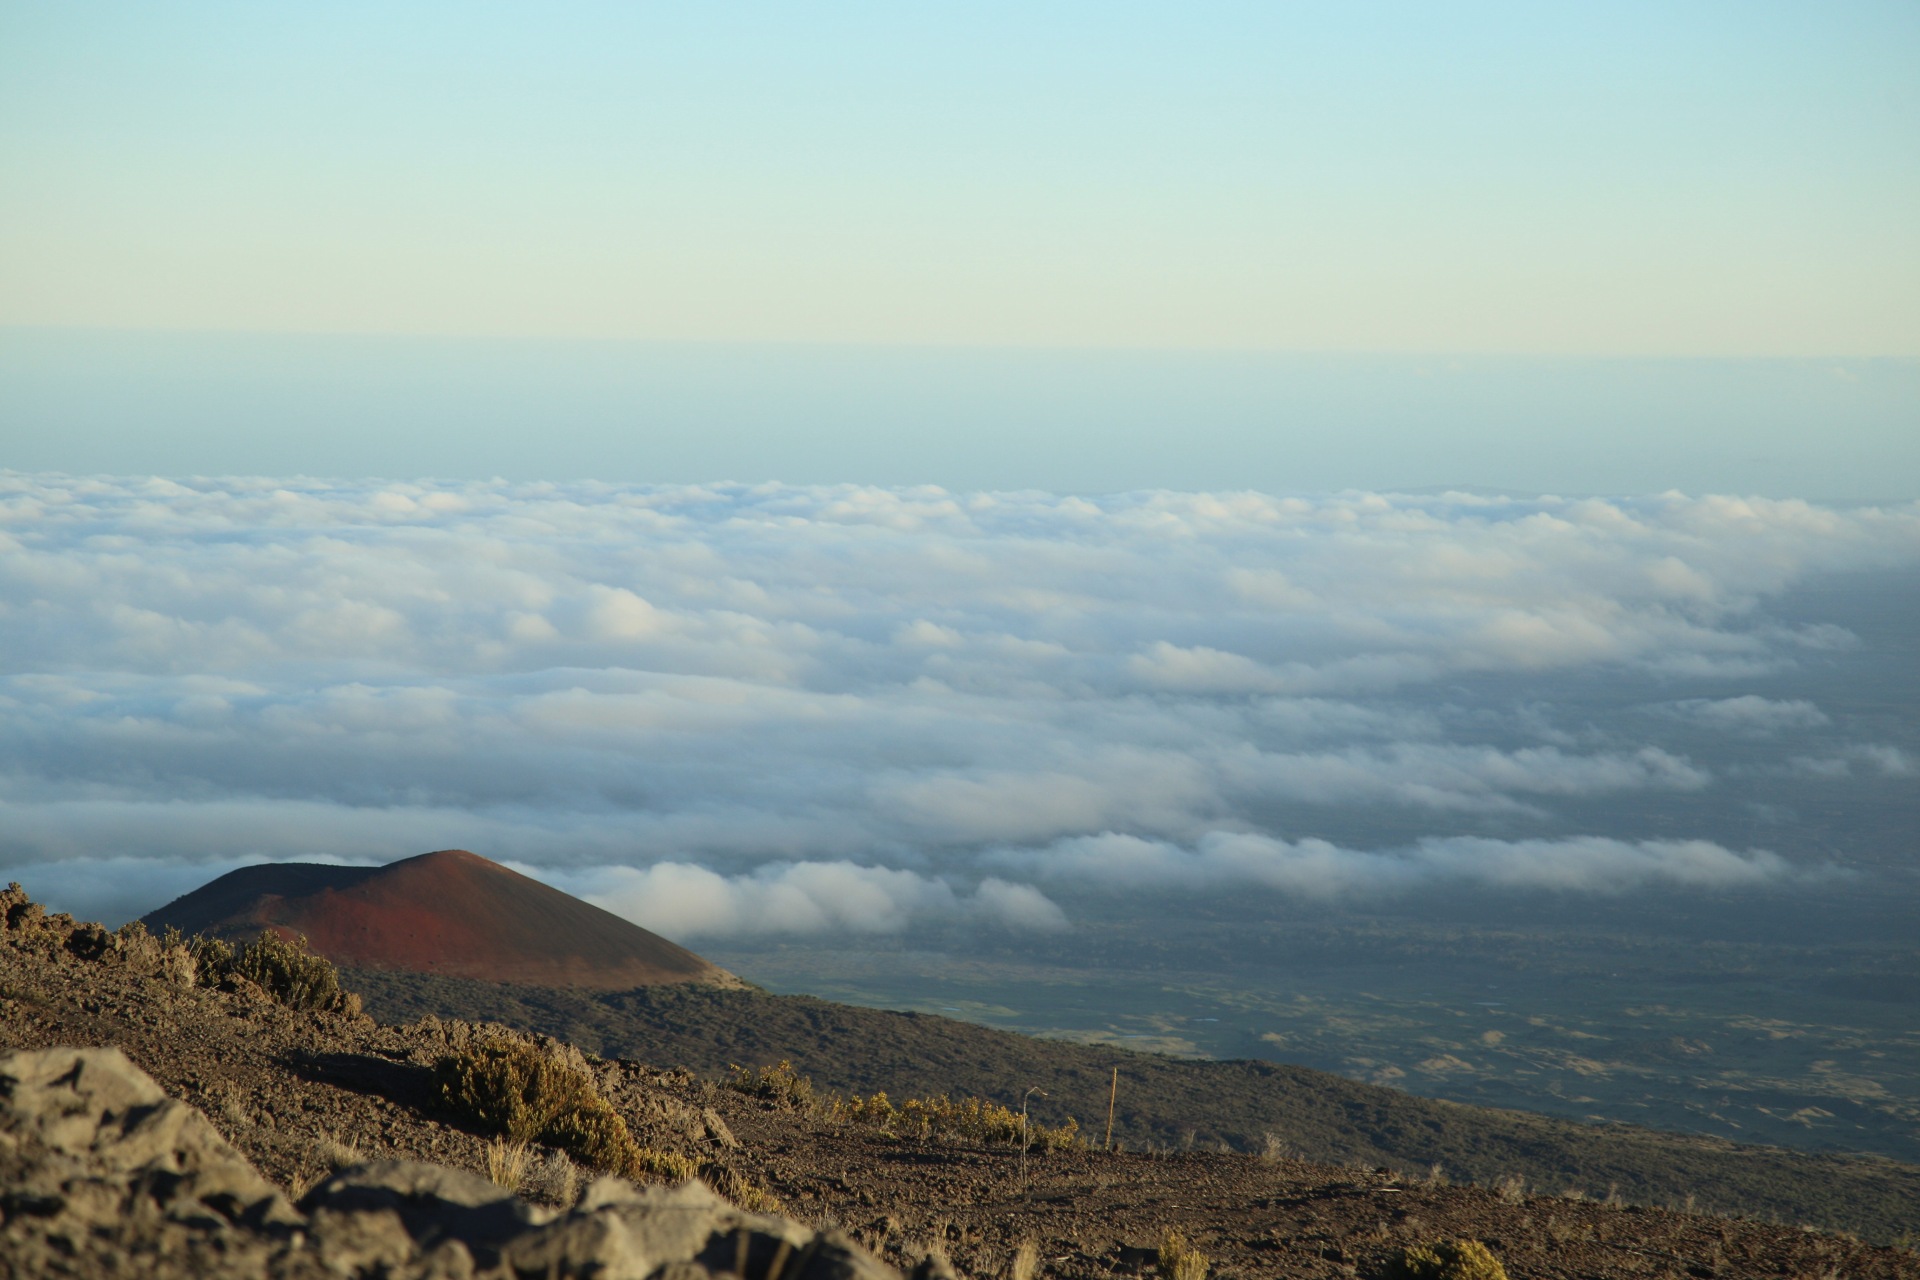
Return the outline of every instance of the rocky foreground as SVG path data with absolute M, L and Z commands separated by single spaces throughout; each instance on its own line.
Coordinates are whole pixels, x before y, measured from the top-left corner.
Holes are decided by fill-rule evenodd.
M 1447 1184 L 1409 1172 L 1331 1167 L 1224 1153 L 1143 1154 L 965 1139 L 896 1121 L 892 1108 L 828 1106 L 799 1088 L 741 1089 L 654 1064 L 583 1057 L 549 1041 L 515 1041 L 578 1063 L 658 1168 L 696 1169 L 702 1182 L 644 1187 L 596 1176 L 557 1146 L 504 1144 L 489 1126 L 450 1114 L 434 1087 L 434 1065 L 466 1047 L 513 1039 L 504 1029 L 431 1019 L 381 1026 L 344 999 L 293 1009 L 244 976 L 197 971 L 188 952 L 135 931 L 114 932 L 45 914 L 16 891 L 0 895 L 0 1049 L 17 1050 L 0 1061 L 0 1276 L 625 1276 L 671 1278 L 932 1275 L 1098 1277 L 1133 1274 L 1379 1278 L 1405 1274 L 1422 1247 L 1477 1240 L 1511 1277 L 1920 1277 L 1916 1254 L 1799 1227 Z M 1169 1230 L 1186 1237 L 1185 1254 L 1161 1252 Z
M 616 1178 L 599 1178 L 566 1210 L 544 1209 L 476 1174 L 417 1161 L 371 1161 L 334 1173 L 292 1205 L 200 1113 L 167 1095 L 116 1048 L 63 1048 L 0 1054 L 0 1274 L 25 1277 L 371 1277 L 467 1280 L 472 1277 L 591 1276 L 609 1280 L 696 1280 L 723 1275 L 809 1280 L 887 1280 L 899 1276 L 837 1231 L 813 1231 L 781 1217 L 743 1212 L 694 1180 L 675 1187 L 639 1187 Z M 915 1274 L 939 1274 L 934 1262 Z

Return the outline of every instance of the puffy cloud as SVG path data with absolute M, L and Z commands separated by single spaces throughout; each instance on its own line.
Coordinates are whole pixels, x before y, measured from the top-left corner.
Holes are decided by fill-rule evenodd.
M 1809 575 L 1920 563 L 1920 505 L 1835 511 L 1800 503 L 1666 496 L 1613 502 L 1346 493 L 1317 498 L 1149 492 L 1098 498 L 849 487 L 330 483 L 268 479 L 126 480 L 0 473 L 0 868 L 32 868 L 81 900 L 126 901 L 53 868 L 118 855 L 200 873 L 255 857 L 387 858 L 458 844 L 557 874 L 651 875 L 690 911 L 751 931 L 782 918 L 853 930 L 935 918 L 1057 923 L 1057 908 L 1029 886 L 979 878 L 982 850 L 1120 834 L 1192 851 L 1213 831 L 1284 828 L 1288 813 L 1393 814 L 1451 836 L 1484 819 L 1552 831 L 1564 804 L 1701 791 L 1734 775 L 1673 745 L 1560 728 L 1534 688 L 1522 710 L 1478 701 L 1474 681 L 1710 679 L 1781 670 L 1843 651 L 1853 638 L 1829 624 L 1782 626 L 1756 606 Z M 1678 701 L 1636 722 L 1656 736 L 1663 717 L 1760 733 L 1821 726 L 1811 701 L 1746 695 Z M 1799 772 L 1901 778 L 1909 758 L 1893 745 L 1808 755 Z
M 1920 770 L 1909 756 L 1898 748 L 1887 744 L 1860 744 L 1847 747 L 1837 753 L 1823 756 L 1796 756 L 1787 763 L 1787 770 L 1792 773 L 1820 779 L 1840 779 L 1864 774 L 1869 777 L 1892 778 L 1907 778 L 1920 776 Z
M 1754 694 L 1722 699 L 1693 699 L 1665 704 L 1653 709 L 1663 714 L 1714 729 L 1737 733 L 1765 735 L 1791 730 L 1824 727 L 1832 722 L 1813 702 L 1803 699 L 1769 699 Z
M 1511 751 L 1443 744 L 1404 744 L 1386 748 L 1310 753 L 1240 753 L 1224 762 L 1223 771 L 1242 792 L 1319 804 L 1381 802 L 1441 810 L 1497 810 L 1522 808 L 1526 796 L 1592 796 L 1644 790 L 1697 791 L 1708 785 L 1712 777 L 1689 761 L 1650 746 L 1631 753 L 1565 754 L 1558 746 Z
M 647 868 L 605 867 L 574 875 L 522 868 L 654 931 L 675 939 L 738 938 L 768 935 L 899 934 L 916 925 L 962 923 L 1044 932 L 1066 926 L 1061 910 L 1037 889 L 988 876 L 971 894 L 957 891 L 946 881 L 910 871 L 838 861 L 770 864 L 746 875 L 724 876 L 704 867 L 674 862 L 658 862 Z
M 1043 878 L 1116 892 L 1146 889 L 1202 893 L 1253 887 L 1306 898 L 1326 899 L 1398 893 L 1424 887 L 1481 886 L 1504 889 L 1618 893 L 1658 885 L 1705 889 L 1743 888 L 1833 874 L 1830 868 L 1806 871 L 1767 851 L 1734 852 L 1708 841 L 1629 841 L 1593 836 L 1512 841 L 1471 837 L 1433 838 L 1393 851 L 1360 851 L 1317 839 L 1288 841 L 1252 833 L 1212 831 L 1189 847 L 1114 833 L 1070 838 L 1037 850 L 1001 850 L 991 860 Z

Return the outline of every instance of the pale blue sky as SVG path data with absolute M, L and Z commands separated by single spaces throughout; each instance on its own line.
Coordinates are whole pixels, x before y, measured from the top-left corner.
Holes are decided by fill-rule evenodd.
M 1555 492 L 1731 491 L 1847 500 L 1920 494 L 1920 7 L 1912 3 L 761 5 L 0 3 L 0 468 L 64 471 L 855 482 L 1091 492 L 1152 487 L 1306 490 L 1470 484 Z
M 1038 5 L 4 4 L 0 35 L 0 324 L 43 326 L 705 340 L 1706 356 L 1920 356 L 1920 7 L 1912 4 L 1120 4 Z

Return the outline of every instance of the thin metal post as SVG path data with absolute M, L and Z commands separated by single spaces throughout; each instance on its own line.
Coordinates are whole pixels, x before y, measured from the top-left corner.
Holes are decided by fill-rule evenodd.
M 1117 1084 L 1118 1070 L 1116 1065 L 1113 1069 L 1104 1149 L 1111 1152 L 1115 1105 L 1117 1098 Z

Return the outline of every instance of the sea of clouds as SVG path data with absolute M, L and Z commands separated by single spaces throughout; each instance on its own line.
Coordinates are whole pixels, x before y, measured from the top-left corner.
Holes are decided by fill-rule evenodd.
M 511 863 L 677 938 L 906 930 L 923 921 L 1025 931 L 1069 927 L 1073 895 L 1144 889 L 1342 899 L 1440 886 L 1602 893 L 1788 884 L 1823 869 L 1698 835 L 1650 842 L 1555 822 L 1558 803 L 1711 791 L 1717 768 L 1670 745 L 1577 733 L 1522 705 L 1502 711 L 1499 739 L 1462 737 L 1436 709 L 1466 679 L 1620 673 L 1725 689 L 1649 703 L 1644 723 L 1781 743 L 1781 767 L 1806 776 L 1912 776 L 1913 759 L 1887 743 L 1810 753 L 1794 742 L 1831 724 L 1816 702 L 1743 690 L 1749 681 L 1853 642 L 1838 626 L 1769 623 L 1763 603 L 1819 573 L 1920 564 L 1920 505 L 1836 510 L 1795 502 L 1670 495 L 1615 501 L 1346 493 L 1322 497 L 1150 492 L 1102 498 L 829 487 L 109 479 L 0 473 L 0 872 L 68 910 L 113 919 L 143 912 L 233 866 L 268 858 L 375 862 L 456 845 Z M 1382 812 L 1434 834 L 1363 848 L 1303 836 L 1287 819 L 1346 806 Z M 1527 836 L 1459 835 L 1458 822 L 1526 820 Z

